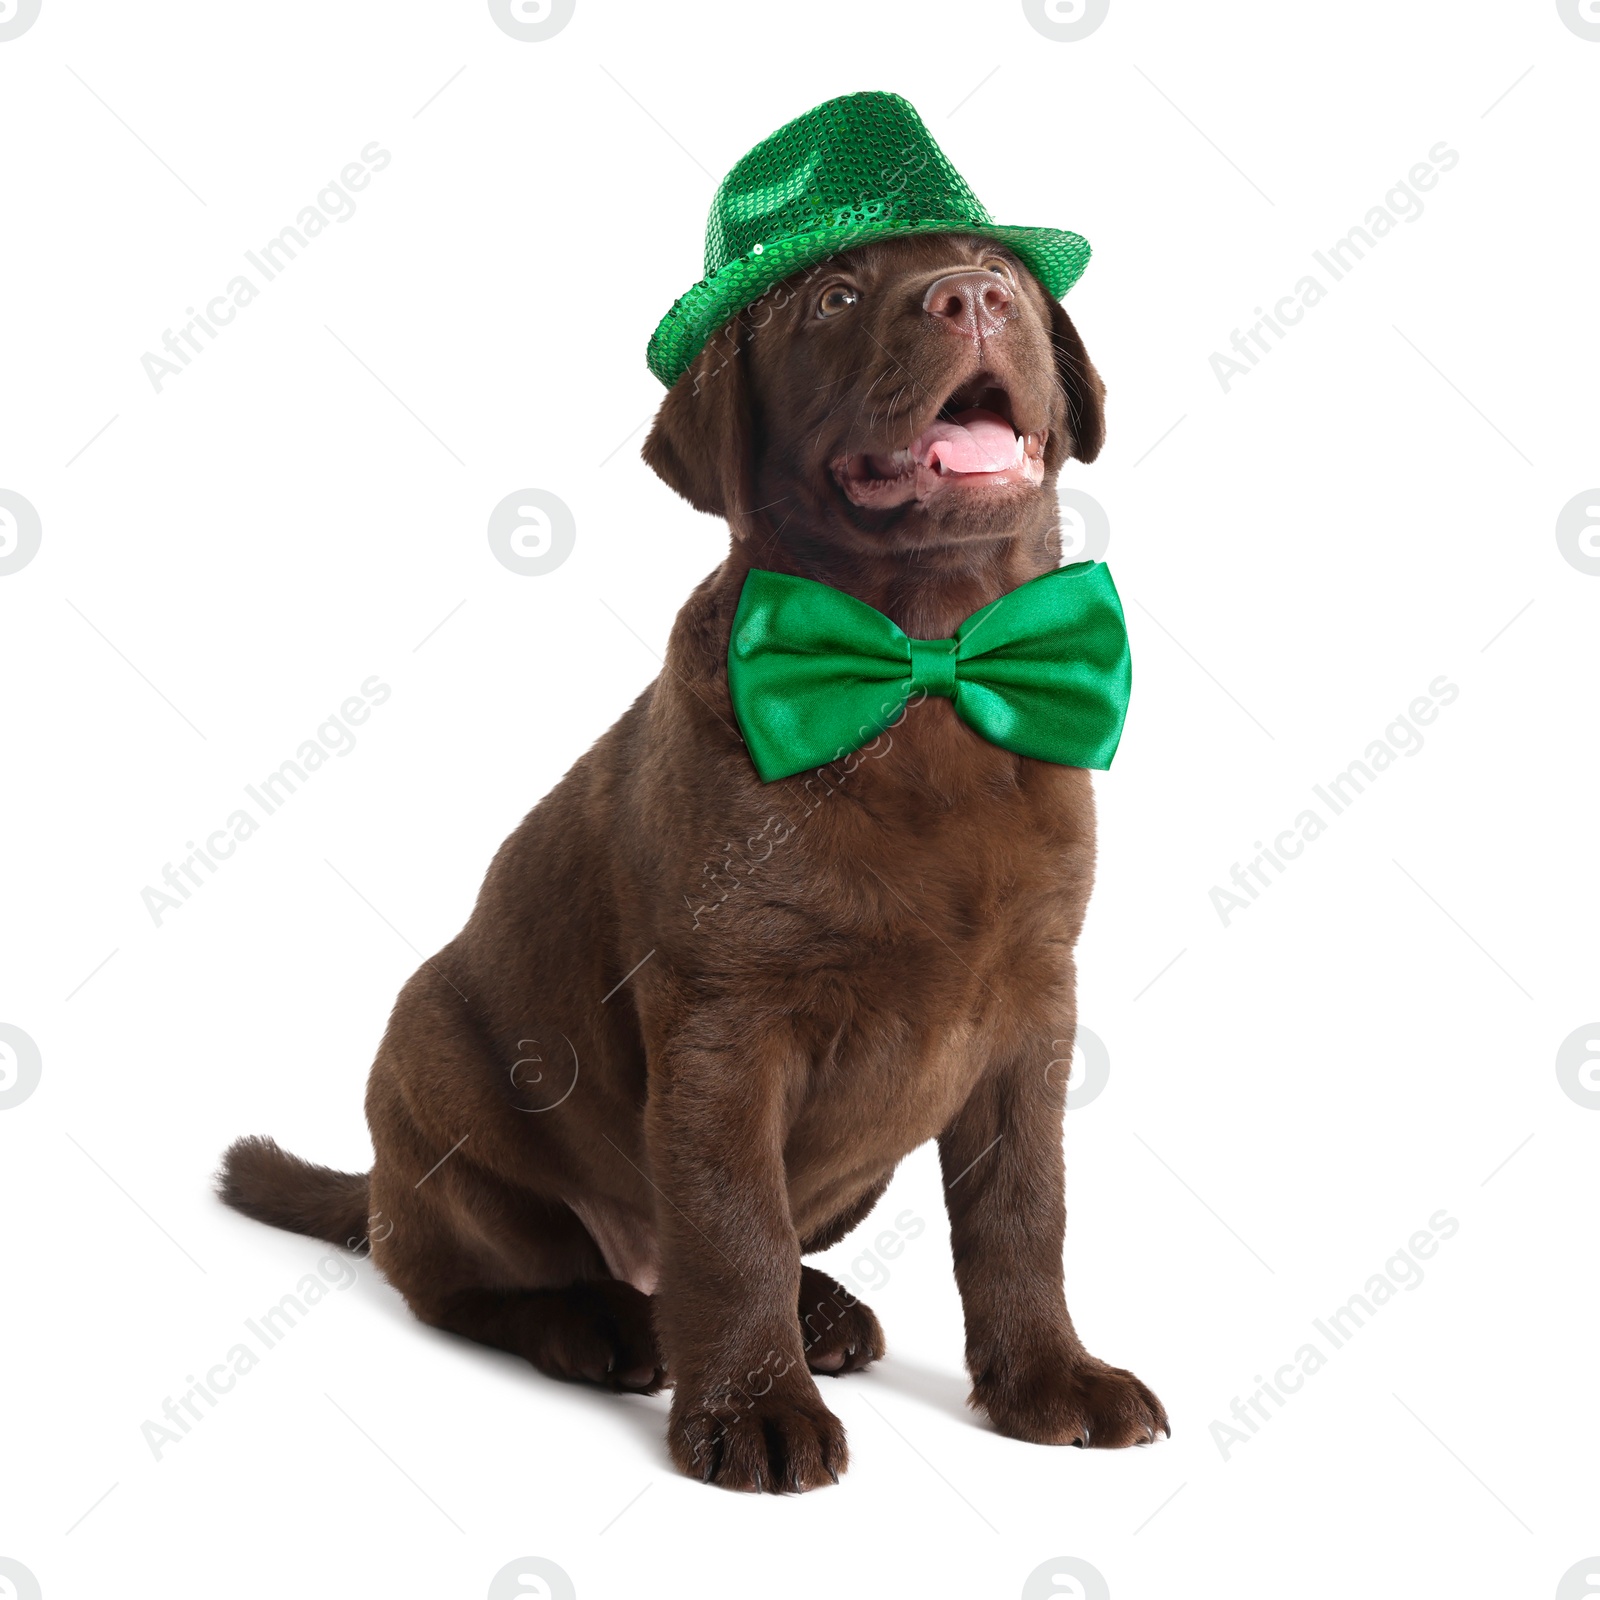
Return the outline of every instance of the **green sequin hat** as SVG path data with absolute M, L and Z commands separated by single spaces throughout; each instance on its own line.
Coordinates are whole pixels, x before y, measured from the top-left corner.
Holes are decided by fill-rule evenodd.
M 1081 274 L 1091 253 L 1087 241 L 1075 233 L 1051 228 L 998 226 L 945 156 L 910 103 L 892 92 L 865 92 L 829 100 L 779 129 L 744 155 L 716 190 L 707 224 L 704 278 L 674 303 L 650 340 L 646 358 L 651 371 L 670 388 L 718 327 L 791 273 L 873 240 L 899 233 L 969 232 L 993 239 L 1013 251 L 1052 296 L 1060 299 Z

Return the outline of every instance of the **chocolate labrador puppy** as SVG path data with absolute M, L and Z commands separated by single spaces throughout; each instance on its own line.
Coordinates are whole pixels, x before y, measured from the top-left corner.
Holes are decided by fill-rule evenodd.
M 1103 443 L 1103 387 L 1068 316 L 1008 252 L 974 235 L 937 234 L 878 241 L 799 273 L 723 327 L 666 395 L 642 453 L 667 485 L 732 528 L 729 554 L 679 612 L 661 675 L 509 837 L 494 860 L 468 924 L 401 989 L 370 1077 L 366 1103 L 376 1161 L 365 1177 L 309 1165 L 264 1139 L 239 1140 L 225 1158 L 222 1197 L 248 1215 L 370 1253 L 422 1321 L 521 1356 L 553 1376 L 648 1393 L 672 1384 L 669 1451 L 683 1471 L 732 1488 L 796 1491 L 838 1479 L 848 1449 L 812 1375 L 857 1370 L 884 1353 L 873 1312 L 801 1258 L 836 1243 L 868 1215 L 906 1153 L 938 1140 L 975 1405 L 1006 1435 L 1041 1443 L 1120 1448 L 1168 1429 L 1162 1404 L 1138 1378 L 1087 1353 L 1064 1301 L 1061 1049 L 1074 1024 L 1074 951 L 1094 873 L 1094 816 L 1089 773 L 1007 753 L 962 725 L 947 698 L 923 699 L 863 750 L 808 775 L 762 784 L 740 739 L 726 686 L 730 625 L 750 568 L 817 578 L 880 609 L 912 637 L 947 638 L 973 611 L 1059 563 L 1056 477 L 1069 457 L 1092 462 Z

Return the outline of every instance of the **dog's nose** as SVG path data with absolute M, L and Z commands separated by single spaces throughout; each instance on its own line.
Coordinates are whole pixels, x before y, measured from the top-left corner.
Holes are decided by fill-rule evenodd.
M 924 297 L 923 308 L 949 330 L 967 338 L 978 338 L 997 332 L 1014 313 L 1015 305 L 1012 293 L 1003 279 L 995 273 L 984 270 L 969 270 L 943 275 L 929 287 Z

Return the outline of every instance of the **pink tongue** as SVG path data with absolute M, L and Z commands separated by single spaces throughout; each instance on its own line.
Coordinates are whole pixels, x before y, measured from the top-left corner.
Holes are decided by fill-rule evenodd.
M 1017 437 L 1011 426 L 1002 418 L 987 410 L 973 409 L 959 413 L 954 420 L 935 422 L 917 441 L 912 451 L 915 458 L 929 466 L 942 465 L 945 470 L 962 473 L 999 471 L 1013 466 L 1017 458 Z

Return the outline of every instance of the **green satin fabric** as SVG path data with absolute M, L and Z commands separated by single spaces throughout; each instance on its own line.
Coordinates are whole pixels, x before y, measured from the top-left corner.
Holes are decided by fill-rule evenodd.
M 951 697 L 958 717 L 987 741 L 1016 753 L 1058 764 L 1106 770 L 1117 748 L 1130 695 L 1131 665 L 1122 606 L 1106 565 L 1082 561 L 1035 578 L 969 616 L 951 640 L 911 640 L 890 618 L 846 593 L 812 580 L 756 569 L 746 576 L 730 636 L 728 671 L 733 708 L 756 770 L 768 782 L 827 764 L 869 743 L 898 718 L 914 694 Z

